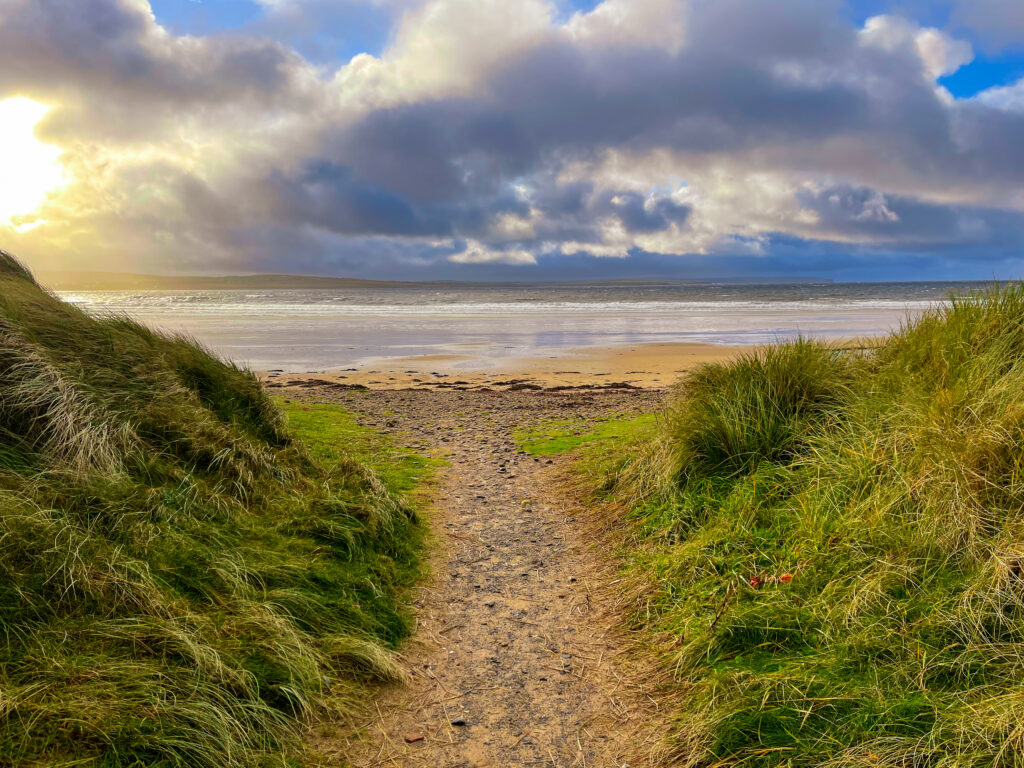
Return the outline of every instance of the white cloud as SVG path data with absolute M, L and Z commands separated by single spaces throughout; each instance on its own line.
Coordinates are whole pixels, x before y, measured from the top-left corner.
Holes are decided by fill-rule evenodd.
M 598 258 L 612 258 L 623 259 L 628 258 L 632 244 L 622 242 L 609 244 L 604 243 L 568 241 L 560 244 L 558 251 L 564 255 L 573 255 L 585 253 Z
M 515 265 L 523 265 L 536 264 L 536 257 L 530 251 L 522 249 L 504 250 L 493 250 L 483 243 L 475 240 L 471 240 L 467 242 L 465 250 L 449 257 L 449 261 L 460 264 L 472 264 L 495 263 Z
M 576 12 L 564 26 L 564 32 L 572 38 L 582 43 L 604 45 L 651 45 L 677 51 L 685 42 L 686 0 L 605 0 L 588 12 Z
M 955 72 L 975 58 L 970 43 L 956 39 L 936 28 L 922 27 L 907 18 L 891 15 L 877 15 L 867 20 L 861 33 L 861 39 L 865 44 L 881 48 L 886 51 L 913 50 L 920 59 L 927 73 L 935 79 Z
M 1024 77 L 1015 83 L 1007 86 L 994 87 L 981 92 L 974 98 L 979 102 L 987 106 L 1002 110 L 1024 113 Z
M 899 216 L 888 207 L 888 203 L 885 196 L 876 190 L 873 190 L 863 206 L 862 210 L 853 216 L 854 221 L 866 221 L 894 223 L 899 221 Z
M 402 15 L 392 46 L 379 57 L 367 54 L 358 55 L 335 75 L 341 104 L 361 109 L 382 107 L 421 99 L 471 93 L 504 62 L 536 45 L 550 33 L 554 8 L 543 0 L 432 0 Z

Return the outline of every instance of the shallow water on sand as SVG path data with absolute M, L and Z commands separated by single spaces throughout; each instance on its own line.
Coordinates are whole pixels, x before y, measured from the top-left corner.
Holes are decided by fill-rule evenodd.
M 572 348 L 666 342 L 701 342 L 721 344 L 755 344 L 801 335 L 825 338 L 884 335 L 907 319 L 953 294 L 978 289 L 981 284 L 901 283 L 738 285 L 634 283 L 609 285 L 517 285 L 475 286 L 412 284 L 407 287 L 336 289 L 66 292 L 60 296 L 89 310 L 104 313 L 127 313 L 154 327 L 191 335 L 221 354 L 260 370 L 311 371 L 359 366 L 364 361 L 420 355 L 463 355 L 475 367 L 505 358 L 549 354 Z

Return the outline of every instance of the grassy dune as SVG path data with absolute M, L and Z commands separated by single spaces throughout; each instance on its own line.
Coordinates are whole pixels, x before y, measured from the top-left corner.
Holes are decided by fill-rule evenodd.
M 402 676 L 390 651 L 409 629 L 398 607 L 401 591 L 416 574 L 420 530 L 413 510 L 393 491 L 426 468 L 387 455 L 340 412 L 291 406 L 297 427 L 291 427 L 251 374 L 216 359 L 189 340 L 162 336 L 124 318 L 94 319 L 46 294 L 16 261 L 0 255 L 0 765 L 191 766 L 228 767 L 285 764 L 296 751 L 301 721 L 356 704 L 369 680 Z M 370 459 L 390 471 L 388 484 L 365 464 Z
M 651 582 L 647 601 L 634 619 L 657 632 L 678 684 L 678 757 L 686 766 L 879 766 L 963 768 L 1024 765 L 1024 290 L 1018 287 L 955 302 L 907 326 L 879 349 L 862 355 L 843 353 L 806 341 L 776 346 L 730 364 L 706 366 L 679 385 L 664 419 L 616 470 L 606 491 L 635 523 L 629 566 Z

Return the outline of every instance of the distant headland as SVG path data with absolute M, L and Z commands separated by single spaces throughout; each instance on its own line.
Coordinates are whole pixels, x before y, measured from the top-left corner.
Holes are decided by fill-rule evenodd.
M 405 288 L 427 285 L 466 287 L 504 285 L 539 285 L 534 281 L 511 282 L 451 281 L 400 281 L 290 274 L 261 274 L 206 276 L 184 275 L 154 275 L 134 273 L 78 271 L 53 271 L 37 270 L 36 275 L 40 282 L 52 290 L 65 291 L 143 290 L 221 290 L 350 289 L 367 288 L 372 289 Z M 682 278 L 675 280 L 665 278 L 591 281 L 584 280 L 568 281 L 562 284 L 585 285 L 695 285 L 722 284 L 824 284 L 834 282 L 825 278 L 799 276 L 782 279 L 777 277 L 701 279 Z M 544 284 L 555 285 L 559 282 L 545 281 Z

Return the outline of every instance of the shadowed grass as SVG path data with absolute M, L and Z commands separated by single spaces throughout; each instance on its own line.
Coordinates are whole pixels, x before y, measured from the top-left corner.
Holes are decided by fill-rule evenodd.
M 0 645 L 0 765 L 210 766 L 282 765 L 300 754 L 298 737 L 302 720 L 358 705 L 367 681 L 402 677 L 391 651 L 410 629 L 398 606 L 403 589 L 416 575 L 420 532 L 415 513 L 396 491 L 413 489 L 411 465 L 427 473 L 429 466 L 375 442 L 340 409 L 317 405 L 320 420 L 309 421 L 302 406 L 288 406 L 292 426 L 250 373 L 216 359 L 190 340 L 163 336 L 124 318 L 93 318 L 43 292 L 17 262 L 0 253 Z M 381 479 L 368 462 L 391 474 Z
M 635 525 L 629 565 L 651 585 L 633 620 L 660 633 L 680 690 L 676 752 L 681 765 L 693 766 L 912 766 L 924 768 L 985 768 L 1024 764 L 1024 456 L 1024 289 L 1012 286 L 981 296 L 960 298 L 912 323 L 868 355 L 843 354 L 807 341 L 781 345 L 696 372 L 677 388 L 656 437 L 624 451 L 604 492 L 626 508 Z

